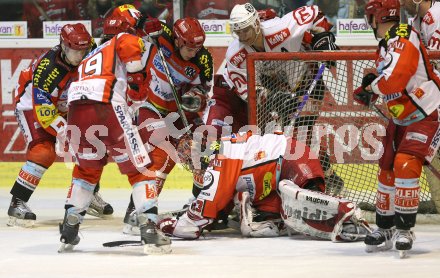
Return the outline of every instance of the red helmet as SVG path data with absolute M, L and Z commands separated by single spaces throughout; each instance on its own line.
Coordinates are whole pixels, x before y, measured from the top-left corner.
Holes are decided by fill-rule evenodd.
M 142 25 L 140 24 L 143 18 L 143 17 L 140 11 L 136 9 L 133 5 L 128 4 L 124 4 L 114 8 L 114 9 L 107 13 L 104 23 L 103 32 L 104 35 L 114 35 L 118 34 L 122 32 L 126 32 L 132 34 L 136 34 L 138 27 Z
M 70 48 L 74 50 L 81 50 L 90 48 L 92 40 L 91 36 L 83 24 L 79 23 L 74 24 L 67 24 L 62 27 L 60 37 L 61 43 Z
M 395 21 L 400 22 L 400 4 L 399 0 L 370 0 L 365 7 L 365 15 L 367 23 L 371 26 L 372 22 L 374 16 L 377 23 L 382 23 L 391 21 Z
M 105 19 L 103 29 L 103 35 L 106 36 L 113 36 L 118 34 L 124 32 L 132 34 L 136 34 L 136 29 L 129 21 L 126 17 L 117 16 L 113 16 Z
M 173 34 L 177 41 L 178 47 L 186 46 L 190 48 L 200 48 L 202 47 L 206 37 L 205 33 L 202 27 L 197 19 L 189 17 L 185 18 L 179 19 L 175 22 L 173 29 Z

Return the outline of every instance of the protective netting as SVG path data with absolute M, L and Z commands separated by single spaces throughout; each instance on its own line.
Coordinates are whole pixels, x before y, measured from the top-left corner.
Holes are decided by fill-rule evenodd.
M 376 110 L 387 111 L 379 99 L 374 110 L 359 105 L 353 101 L 353 90 L 360 86 L 364 75 L 369 72 L 375 72 L 374 52 L 348 52 L 307 54 L 289 53 L 261 53 L 249 60 L 248 67 L 250 123 L 258 126 L 263 134 L 280 128 L 298 140 L 305 142 L 318 154 L 326 176 L 327 191 L 331 194 L 341 195 L 360 204 L 363 209 L 374 210 L 377 182 L 378 160 L 384 151 L 379 139 L 385 135 L 387 120 Z M 426 177 L 425 170 L 421 179 L 421 203 L 419 212 L 435 213 L 436 209 L 431 197 L 430 186 L 439 185 L 439 180 L 434 177 Z M 316 78 L 319 69 L 325 62 L 326 66 L 321 78 Z

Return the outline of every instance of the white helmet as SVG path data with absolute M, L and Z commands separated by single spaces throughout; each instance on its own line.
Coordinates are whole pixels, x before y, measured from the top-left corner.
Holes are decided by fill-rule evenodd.
M 231 12 L 230 17 L 229 23 L 232 31 L 236 31 L 241 30 L 249 26 L 254 26 L 252 27 L 257 28 L 259 20 L 258 12 L 257 11 L 253 6 L 252 4 L 248 3 L 241 5 L 239 4 L 235 5 Z

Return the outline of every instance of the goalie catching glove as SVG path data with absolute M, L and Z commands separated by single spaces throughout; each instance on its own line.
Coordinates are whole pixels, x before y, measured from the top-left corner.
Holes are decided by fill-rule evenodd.
M 379 96 L 372 91 L 371 88 L 367 89 L 371 84 L 377 77 L 374 73 L 369 73 L 363 78 L 361 87 L 357 88 L 354 92 L 354 100 L 358 103 L 364 105 L 368 107 L 372 107 L 377 100 Z
M 127 97 L 134 102 L 144 101 L 147 97 L 149 89 L 148 84 L 146 80 L 146 75 L 147 74 L 138 72 L 136 73 L 129 73 L 127 77 L 127 82 L 128 80 L 129 87 L 127 91 Z
M 190 89 L 185 93 L 182 95 L 182 99 L 181 103 L 182 105 L 182 109 L 188 112 L 198 112 L 203 111 L 206 106 L 206 91 L 199 86 L 195 86 Z

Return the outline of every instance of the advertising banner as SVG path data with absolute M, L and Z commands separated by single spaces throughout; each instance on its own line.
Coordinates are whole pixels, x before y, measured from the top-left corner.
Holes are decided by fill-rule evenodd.
M 27 22 L 25 21 L 0 21 L 0 39 L 4 39 L 23 38 L 27 38 Z
M 81 21 L 75 20 L 77 21 L 44 21 L 43 24 L 43 38 L 48 39 L 60 38 L 59 37 L 62 27 L 66 24 L 71 24 L 82 23 L 86 28 L 89 33 L 92 34 L 91 21 L 89 20 L 85 20 Z

